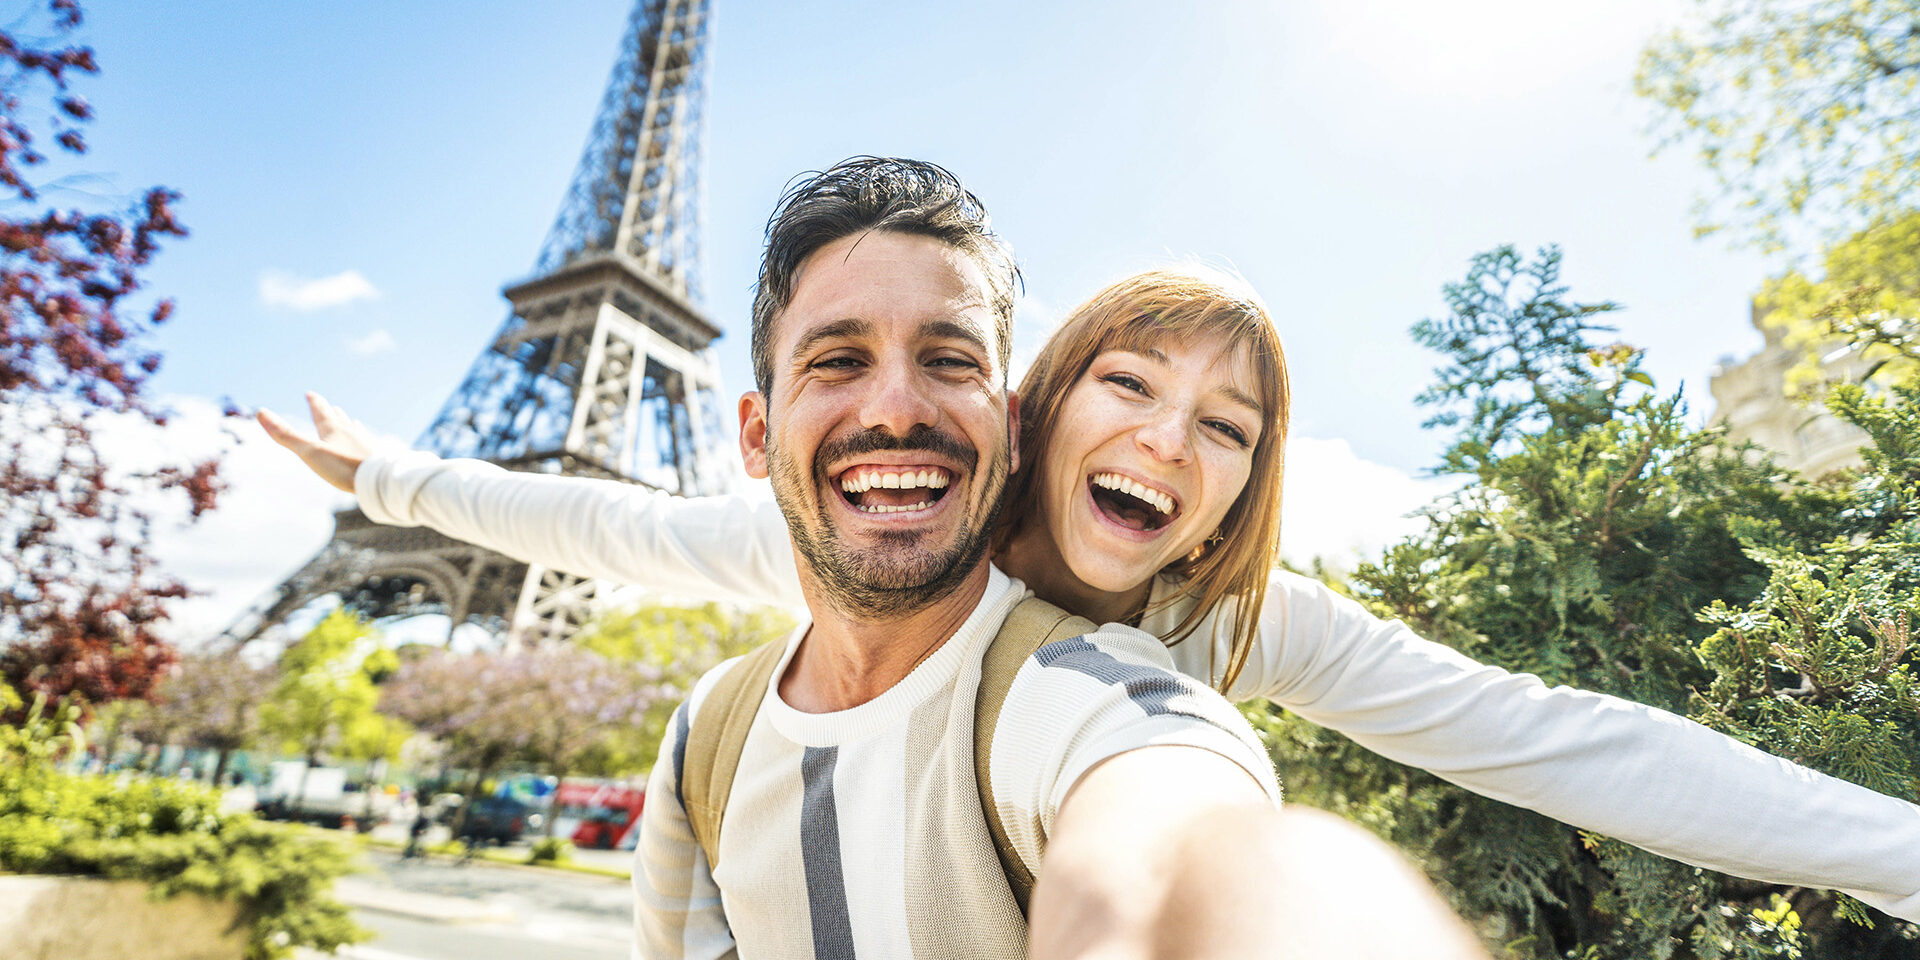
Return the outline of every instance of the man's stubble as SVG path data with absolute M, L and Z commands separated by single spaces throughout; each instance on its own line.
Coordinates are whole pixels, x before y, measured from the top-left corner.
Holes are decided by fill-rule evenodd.
M 827 489 L 825 463 L 877 451 L 921 451 L 937 453 L 962 462 L 969 478 L 979 479 L 977 449 L 922 424 L 901 439 L 877 430 L 823 443 L 815 455 L 810 478 L 768 431 L 767 448 L 770 481 L 796 548 L 824 590 L 828 602 L 841 614 L 871 620 L 897 620 L 940 601 L 958 587 L 985 557 L 1005 497 L 1010 463 L 1010 438 L 1004 439 L 992 456 L 984 479 L 988 485 L 977 506 L 966 505 L 960 536 L 942 549 L 919 549 L 926 534 L 904 531 L 884 532 L 882 549 L 848 550 L 840 540 L 825 498 L 837 495 Z M 810 526 L 805 520 L 807 484 L 823 493 Z

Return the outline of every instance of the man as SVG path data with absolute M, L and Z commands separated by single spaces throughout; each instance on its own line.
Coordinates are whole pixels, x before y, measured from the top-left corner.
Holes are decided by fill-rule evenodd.
M 1017 467 L 1017 401 L 1005 385 L 1016 271 L 978 201 L 942 168 L 912 161 L 864 158 L 842 163 L 790 190 L 770 224 L 754 311 L 752 342 L 757 390 L 740 401 L 742 451 L 749 474 L 769 478 L 791 532 L 811 621 L 790 636 L 751 716 L 711 863 L 689 821 L 687 735 L 735 660 L 705 676 L 673 718 L 650 783 L 635 866 L 637 955 L 648 957 L 1016 957 L 1029 952 L 1028 925 L 991 837 L 974 771 L 974 709 L 984 651 L 1027 591 L 983 560 L 1009 471 Z M 994 805 L 1021 866 L 1039 875 L 1031 906 L 1033 956 L 1485 956 L 1407 866 L 1349 827 L 1304 813 L 1278 814 L 1273 770 L 1245 720 L 1211 690 L 1174 672 L 1158 639 L 1112 625 L 1047 647 L 1021 664 L 1000 708 L 990 751 Z M 261 422 L 337 486 L 352 490 L 356 456 L 328 439 L 350 432 L 335 410 L 314 401 L 321 444 L 298 437 L 268 415 Z

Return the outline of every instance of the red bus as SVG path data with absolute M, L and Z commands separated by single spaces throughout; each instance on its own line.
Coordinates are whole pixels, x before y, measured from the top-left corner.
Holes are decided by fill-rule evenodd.
M 575 846 L 585 849 L 633 849 L 637 837 L 639 820 L 644 803 L 644 789 L 610 781 L 566 779 L 560 783 L 555 797 L 556 835 L 570 836 Z

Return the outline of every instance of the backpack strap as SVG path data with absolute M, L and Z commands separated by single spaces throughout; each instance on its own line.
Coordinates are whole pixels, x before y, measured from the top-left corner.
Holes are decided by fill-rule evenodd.
M 749 730 L 787 643 L 783 636 L 748 653 L 717 681 L 689 726 L 681 775 L 681 796 L 693 834 L 705 852 L 710 870 L 716 868 L 721 826 L 731 788 Z
M 691 828 L 712 869 L 717 868 L 719 830 L 747 735 L 786 645 L 783 638 L 754 650 L 715 683 L 690 725 L 682 770 L 681 794 Z M 991 745 L 1001 710 L 1018 670 L 1039 648 L 1051 642 L 1095 632 L 1096 625 L 1031 595 L 1018 604 L 1002 625 L 983 657 L 981 682 L 976 695 L 974 749 L 976 779 L 980 800 L 1002 867 L 1022 914 L 1026 914 L 1035 878 L 1014 849 L 994 799 L 991 781 Z
M 982 674 L 975 705 L 974 759 L 980 800 L 1002 867 L 1024 917 L 1027 913 L 1035 878 L 1014 849 L 995 802 L 991 780 L 991 746 L 1000 713 L 1018 669 L 1041 647 L 1049 643 L 1094 632 L 1096 625 L 1031 595 L 1019 603 L 1003 623 L 982 660 Z

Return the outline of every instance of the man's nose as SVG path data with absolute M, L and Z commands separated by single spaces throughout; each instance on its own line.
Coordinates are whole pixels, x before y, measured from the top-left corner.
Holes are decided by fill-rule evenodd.
M 939 419 L 937 406 L 929 394 L 927 378 L 917 365 L 906 361 L 879 364 L 869 381 L 870 390 L 861 407 L 862 426 L 871 429 L 883 429 L 898 437 L 904 437 L 917 426 L 935 426 Z

